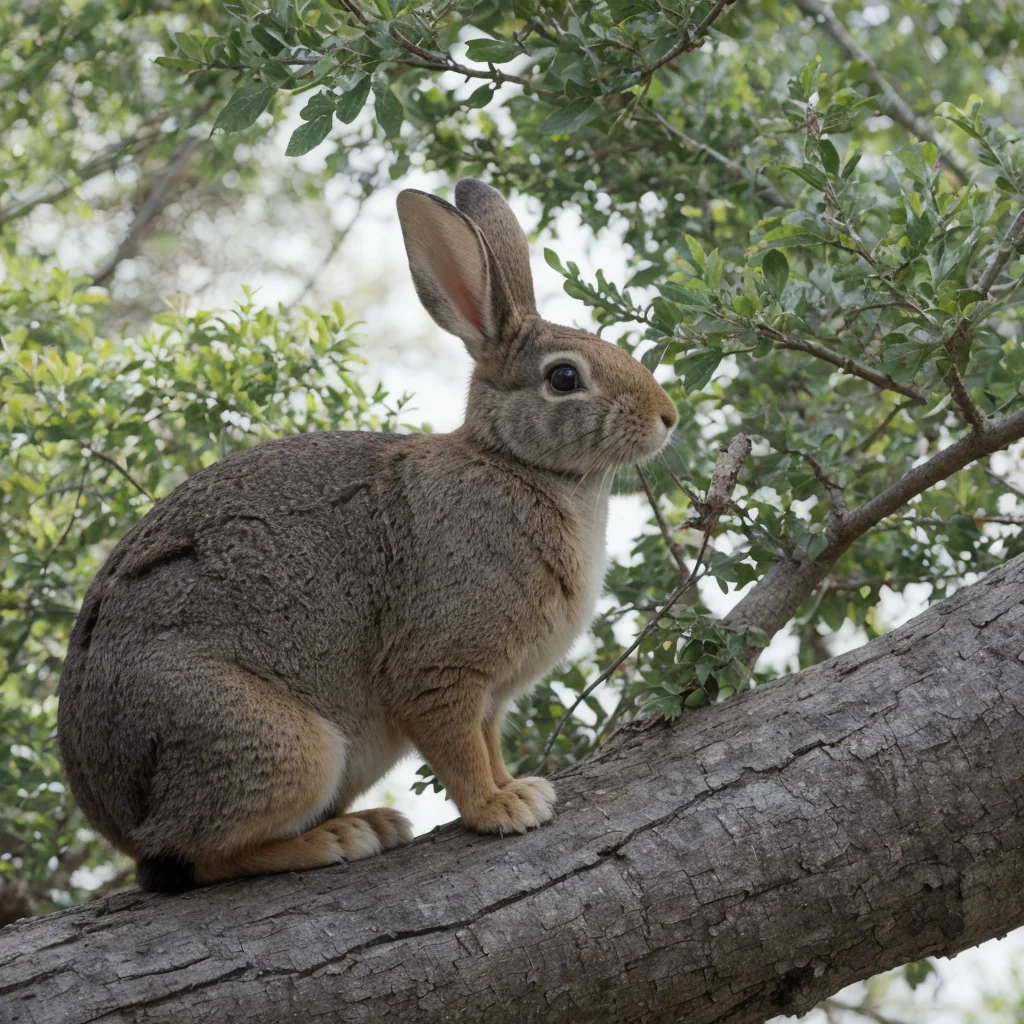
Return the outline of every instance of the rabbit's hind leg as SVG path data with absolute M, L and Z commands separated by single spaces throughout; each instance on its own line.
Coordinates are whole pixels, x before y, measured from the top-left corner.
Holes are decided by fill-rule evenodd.
M 371 823 L 360 821 L 329 829 L 325 822 L 336 802 L 346 768 L 346 741 L 334 726 L 288 692 L 230 663 L 193 660 L 176 663 L 165 683 L 176 699 L 164 702 L 164 725 L 148 787 L 146 817 L 130 837 L 139 853 L 138 883 L 145 889 L 174 890 L 240 876 L 316 867 L 380 851 L 383 843 Z

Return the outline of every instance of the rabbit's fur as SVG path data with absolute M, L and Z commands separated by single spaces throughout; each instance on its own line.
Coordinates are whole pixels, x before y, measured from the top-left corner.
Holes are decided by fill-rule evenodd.
M 499 730 L 506 706 L 563 656 L 591 618 L 604 575 L 604 534 L 611 472 L 659 451 L 678 418 L 671 400 L 648 371 L 621 349 L 587 333 L 546 323 L 536 315 L 525 235 L 498 192 L 468 178 L 455 188 L 456 205 L 411 189 L 399 195 L 399 213 L 417 293 L 437 323 L 461 337 L 475 362 L 464 426 L 446 436 L 327 432 L 289 436 L 234 455 L 194 475 L 158 504 L 122 538 L 93 582 L 74 627 L 61 684 L 59 741 L 71 787 L 87 817 L 115 846 L 138 859 L 143 888 L 174 889 L 246 874 L 306 868 L 369 855 L 409 838 L 408 821 L 392 809 L 347 813 L 350 803 L 414 747 L 430 762 L 470 827 L 485 832 L 520 832 L 549 820 L 555 795 L 542 778 L 511 779 L 501 756 Z M 574 366 L 581 390 L 556 391 L 552 367 Z

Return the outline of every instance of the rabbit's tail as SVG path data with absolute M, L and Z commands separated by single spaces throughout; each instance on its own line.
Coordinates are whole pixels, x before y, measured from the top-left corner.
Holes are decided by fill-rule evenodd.
M 136 882 L 142 890 L 150 892 L 178 893 L 186 891 L 196 886 L 194 864 L 175 856 L 151 857 L 146 856 L 139 859 L 136 869 Z

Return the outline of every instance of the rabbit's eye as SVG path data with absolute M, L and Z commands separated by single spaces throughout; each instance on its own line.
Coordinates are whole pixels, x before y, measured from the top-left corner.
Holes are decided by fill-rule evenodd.
M 569 393 L 582 388 L 578 372 L 571 364 L 559 364 L 548 371 L 547 378 L 553 390 L 560 393 Z

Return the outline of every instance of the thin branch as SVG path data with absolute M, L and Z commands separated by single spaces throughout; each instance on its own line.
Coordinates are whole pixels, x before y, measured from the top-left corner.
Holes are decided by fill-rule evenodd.
M 654 119 L 677 139 L 689 148 L 697 151 L 707 156 L 749 183 L 752 187 L 756 188 L 775 205 L 782 206 L 789 205 L 785 197 L 769 184 L 762 185 L 757 182 L 756 175 L 749 172 L 744 167 L 708 145 L 693 138 L 673 124 L 657 111 L 651 111 Z
M 315 286 L 320 277 L 325 271 L 336 255 L 350 233 L 361 213 L 367 197 L 363 196 L 358 200 L 356 211 L 346 225 L 336 231 L 331 244 L 320 263 L 307 277 L 303 288 L 291 305 L 299 306 Z
M 998 485 L 1002 487 L 1024 502 L 1024 491 L 997 474 L 987 466 L 982 469 L 988 478 Z
M 14 198 L 0 208 L 0 226 L 26 215 L 38 206 L 57 202 L 85 182 L 115 167 L 123 157 L 129 154 L 139 155 L 158 142 L 168 137 L 167 133 L 155 131 L 147 135 L 132 135 L 106 147 L 72 173 L 72 180 L 63 180 L 42 188 L 33 195 L 22 199 Z
M 645 639 L 658 627 L 659 621 L 696 582 L 701 578 L 699 574 L 710 539 L 711 529 L 705 532 L 702 545 L 695 564 L 689 576 L 675 588 L 658 611 L 638 634 L 630 646 L 619 655 L 610 666 L 582 691 L 560 719 L 552 731 L 545 746 L 536 770 L 538 774 L 542 772 L 555 742 L 569 719 L 580 705 L 603 683 L 607 681 L 638 648 Z
M 830 7 L 820 4 L 815 0 L 796 0 L 796 5 L 818 23 L 849 60 L 862 62 L 868 70 L 873 80 L 882 93 L 892 117 L 916 136 L 935 145 L 945 163 L 962 184 L 970 178 L 969 169 L 950 142 L 929 123 L 917 116 L 895 88 L 890 84 L 871 55 L 863 49 Z
M 972 336 L 973 316 L 963 316 L 944 344 L 944 349 L 950 362 L 948 381 L 952 395 L 968 423 L 977 431 L 982 432 L 988 429 L 989 419 L 971 396 L 962 375 L 958 364 L 966 364 L 972 347 Z M 1015 251 L 1024 229 L 1024 208 L 1022 208 L 1008 230 L 1003 247 L 991 255 L 976 286 L 983 299 L 987 298 L 995 282 Z
M 801 457 L 811 467 L 813 474 L 826 491 L 829 497 L 830 505 L 830 516 L 829 531 L 837 529 L 839 524 L 849 511 L 842 489 L 832 478 L 827 475 L 821 465 L 810 455 L 804 452 L 793 452 Z
M 719 446 L 716 464 L 712 474 L 707 496 L 703 501 L 695 503 L 696 517 L 687 521 L 686 527 L 707 532 L 715 528 L 723 511 L 731 500 L 742 465 L 752 450 L 752 443 L 749 437 L 741 433 L 732 438 L 728 445 Z
M 1024 437 L 1024 410 L 990 423 L 984 432 L 972 431 L 925 462 L 908 470 L 900 479 L 870 501 L 847 514 L 823 551 L 813 559 L 784 559 L 777 563 L 741 600 L 725 617 L 724 623 L 732 628 L 758 627 L 771 637 L 790 620 L 800 606 L 827 576 L 832 567 L 855 541 L 918 495 L 972 463 L 999 450 Z M 759 652 L 753 648 L 744 653 L 744 661 L 752 662 Z
M 470 78 L 480 78 L 492 81 L 498 86 L 507 83 L 517 84 L 530 91 L 540 94 L 555 95 L 557 91 L 536 86 L 530 78 L 506 73 L 490 65 L 488 72 L 470 68 L 457 62 L 447 53 L 440 57 L 414 44 L 392 25 L 390 33 L 402 47 L 419 59 L 415 60 L 400 60 L 395 62 L 408 66 L 443 72 L 448 71 Z
M 957 365 L 951 362 L 949 371 L 948 380 L 953 397 L 968 423 L 977 431 L 984 431 L 987 427 L 987 418 L 984 412 L 971 396 L 961 373 Z M 947 344 L 947 354 L 952 359 L 953 353 L 951 344 Z
M 671 528 L 664 516 L 657 498 L 653 492 L 641 467 L 637 466 L 637 471 L 641 484 L 663 537 L 680 574 L 684 577 L 690 572 L 686 565 L 685 558 L 681 546 L 673 539 Z
M 1024 436 L 1024 410 L 998 421 L 991 422 L 983 433 L 972 431 L 925 462 L 910 469 L 901 479 L 870 501 L 849 513 L 844 520 L 841 537 L 846 546 L 880 521 L 935 484 L 957 472 L 978 459 L 1004 448 Z
M 141 241 L 154 217 L 159 213 L 171 192 L 184 174 L 192 156 L 203 140 L 188 135 L 156 177 L 145 200 L 138 209 L 129 230 L 113 255 L 94 275 L 93 284 L 102 285 L 112 276 L 117 267 L 123 260 L 132 258 L 137 254 Z
M 833 999 L 826 999 L 820 1005 L 827 1012 L 831 1010 L 858 1014 L 878 1024 L 902 1024 L 894 1018 L 887 1017 L 871 1007 L 864 1004 L 849 1004 Z
M 990 257 L 982 274 L 974 288 L 987 298 L 998 276 L 1016 251 L 1017 243 L 1024 232 L 1024 208 L 1022 208 L 1009 229 L 1006 238 L 1006 245 Z
M 144 486 L 136 480 L 127 469 L 121 467 L 114 459 L 102 452 L 94 449 L 88 446 L 83 446 L 83 453 L 89 456 L 96 457 L 113 468 L 124 477 L 142 494 L 151 501 L 156 501 Z
M 873 369 L 847 356 L 835 352 L 815 342 L 794 337 L 765 325 L 758 325 L 758 332 L 772 340 L 777 347 L 795 351 L 801 351 L 830 363 L 838 368 L 868 381 L 883 390 L 893 391 L 912 399 L 917 403 L 927 402 L 927 393 L 917 386 L 898 382 L 889 375 Z
M 893 420 L 903 411 L 918 402 L 910 401 L 897 403 L 890 411 L 879 426 L 846 453 L 847 457 L 856 453 L 866 451 L 887 429 Z
M 696 27 L 691 33 L 688 23 L 684 33 L 684 38 L 650 66 L 634 72 L 634 78 L 637 84 L 646 80 L 663 67 L 669 64 L 682 54 L 694 50 L 702 44 L 709 29 L 726 8 L 731 6 L 737 0 L 716 0 L 712 8 L 707 15 Z
M 371 25 L 372 20 L 366 16 L 357 0 L 339 0 L 339 3 L 354 16 L 365 26 Z

